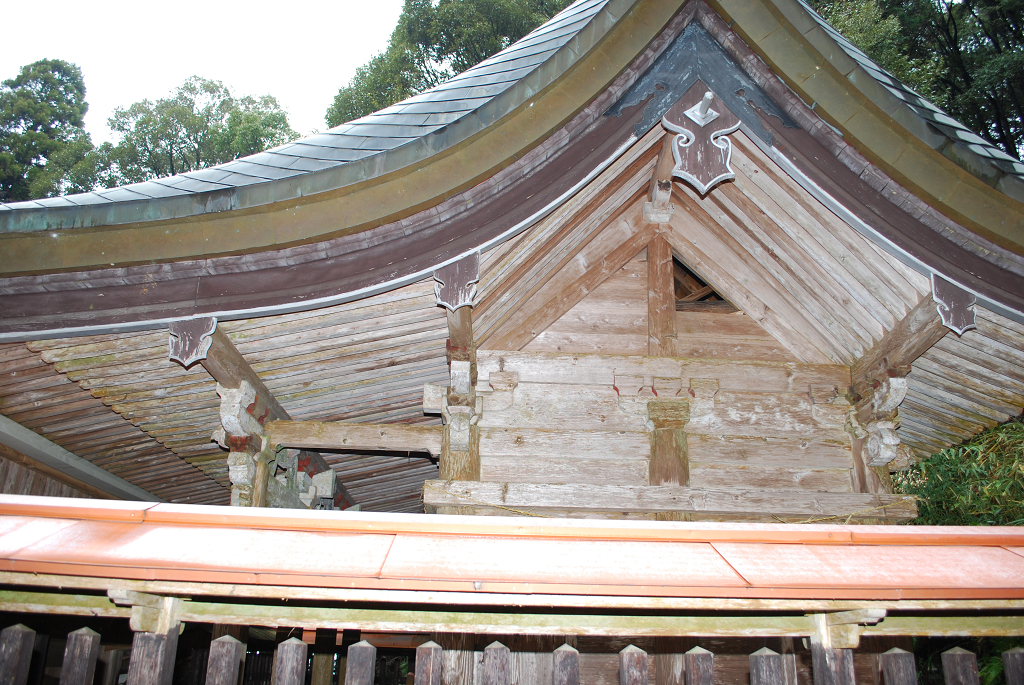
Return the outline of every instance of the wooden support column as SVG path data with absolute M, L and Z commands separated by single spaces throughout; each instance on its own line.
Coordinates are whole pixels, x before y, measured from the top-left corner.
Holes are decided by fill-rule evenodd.
M 63 662 L 61 670 L 60 685 L 92 685 L 100 648 L 100 634 L 86 627 L 68 634 Z
M 376 657 L 376 648 L 368 642 L 364 640 L 351 645 L 348 649 L 345 679 L 345 685 L 374 685 Z
M 881 685 L 917 685 L 917 678 L 915 658 L 914 653 L 898 648 L 893 648 L 878 656 Z
M 314 646 L 314 654 L 312 661 L 311 685 L 332 685 L 334 662 L 337 649 L 337 630 L 320 628 L 316 630 L 316 636 Z
M 941 660 L 945 685 L 979 685 L 979 674 L 977 664 L 977 657 L 974 653 L 959 647 L 954 648 L 942 653 Z
M 675 164 L 672 149 L 675 136 L 671 134 L 665 134 L 662 140 L 662 147 L 659 153 L 658 163 L 652 176 L 648 194 L 650 200 L 643 206 L 643 217 L 646 223 L 666 223 L 671 219 L 674 208 L 671 201 L 673 178 L 672 174 Z
M 477 481 L 480 477 L 479 432 L 477 426 L 478 412 L 475 387 L 477 378 L 476 357 L 476 345 L 473 332 L 472 312 L 479 275 L 479 252 L 434 271 L 436 302 L 447 310 L 449 335 L 447 350 L 450 373 L 450 383 L 442 411 L 445 422 L 439 464 L 440 477 L 445 480 Z M 459 513 L 445 508 L 441 513 Z
M 665 238 L 659 235 L 648 244 L 648 311 L 649 333 L 649 356 L 668 357 L 675 355 L 675 297 L 673 255 L 671 247 Z
M 784 669 L 782 655 L 765 647 L 749 655 L 750 669 L 750 685 L 784 685 Z
M 443 650 L 440 645 L 431 640 L 417 647 L 416 654 L 414 676 L 414 685 L 441 685 L 442 663 Z
M 136 632 L 133 640 L 127 680 L 127 685 L 171 685 L 179 632 L 177 623 L 172 630 L 166 633 L 146 632 Z
M 619 685 L 648 685 L 648 656 L 646 652 L 633 645 L 629 645 L 619 652 Z
M 21 624 L 17 624 L 6 628 L 0 633 L 0 676 L 2 685 L 25 685 L 27 682 L 35 638 L 35 631 Z
M 685 685 L 713 685 L 714 679 L 713 654 L 709 651 L 697 646 L 684 654 L 684 673 Z
M 295 636 L 279 644 L 276 651 L 274 671 L 274 685 L 304 685 L 307 667 L 307 645 L 300 639 Z
M 484 649 L 482 669 L 483 685 L 510 685 L 511 679 L 511 654 L 509 648 L 496 640 Z
M 580 685 L 580 676 L 579 653 L 575 648 L 567 644 L 564 644 L 553 651 L 553 685 Z
M 1016 647 L 1002 653 L 1002 658 L 1006 685 L 1024 685 L 1024 648 Z
M 240 676 L 245 662 L 244 660 L 246 645 L 234 637 L 226 634 L 211 641 L 207 666 L 206 685 L 238 685 Z
M 169 325 L 170 339 L 169 358 L 187 367 L 199 362 L 217 383 L 222 400 L 221 411 L 223 434 L 218 440 L 229 451 L 228 460 L 232 489 L 232 504 L 254 506 L 284 505 L 305 508 L 297 495 L 282 502 L 269 502 L 267 492 L 279 457 L 262 442 L 267 422 L 290 420 L 290 416 L 212 317 L 173 322 Z M 322 456 L 316 453 L 305 452 L 298 455 L 295 468 L 311 477 L 331 470 Z M 331 485 L 334 508 L 346 508 L 356 504 L 340 481 L 335 480 Z

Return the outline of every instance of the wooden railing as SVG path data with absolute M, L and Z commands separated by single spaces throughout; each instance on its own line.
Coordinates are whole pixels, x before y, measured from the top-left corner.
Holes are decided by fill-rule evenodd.
M 101 684 L 116 683 L 121 667 L 121 651 L 111 660 L 108 652 L 103 673 L 95 673 L 100 655 L 100 634 L 86 627 L 68 634 L 59 685 L 93 685 L 95 675 Z M 27 685 L 36 632 L 19 623 L 0 632 L 0 684 Z M 210 642 L 205 681 L 208 685 L 237 685 L 245 659 L 245 645 L 229 635 Z M 149 649 L 135 650 L 128 671 L 128 685 L 155 685 L 170 681 L 169 665 L 173 669 L 176 638 Z M 814 685 L 857 685 L 852 649 L 826 649 L 812 643 Z M 793 685 L 796 679 L 793 655 L 784 655 L 765 647 L 749 655 L 749 685 Z M 277 644 L 274 660 L 274 685 L 305 685 L 308 681 L 308 644 L 294 637 Z M 516 682 L 511 649 L 496 640 L 483 650 L 481 667 L 482 685 L 549 685 L 545 683 Z M 918 685 L 914 654 L 895 647 L 874 659 L 878 672 L 870 678 L 885 685 Z M 687 685 L 715 685 L 714 653 L 698 646 L 683 654 L 675 667 L 682 672 L 657 682 L 678 682 Z M 350 645 L 339 682 L 345 685 L 375 685 L 376 648 L 365 640 Z M 416 685 L 441 685 L 445 659 L 444 649 L 432 640 L 416 648 L 414 666 L 407 681 Z M 945 685 L 980 685 L 976 654 L 957 647 L 942 653 L 941 661 Z M 619 685 L 649 685 L 652 656 L 632 644 L 618 652 Z M 567 643 L 552 651 L 551 685 L 581 685 L 580 653 Z M 1024 650 L 1018 647 L 1002 653 L 1006 685 L 1024 685 Z

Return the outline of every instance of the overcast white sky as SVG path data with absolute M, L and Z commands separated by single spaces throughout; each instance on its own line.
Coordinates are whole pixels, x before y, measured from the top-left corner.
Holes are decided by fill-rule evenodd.
M 84 122 L 96 145 L 111 138 L 106 122 L 116 106 L 126 107 L 139 100 L 163 98 L 192 74 L 224 82 L 235 96 L 273 94 L 287 111 L 292 127 L 301 134 L 327 129 L 323 117 L 335 94 L 371 56 L 384 49 L 400 13 L 403 0 L 287 0 L 275 2 L 230 0 L 178 0 L 174 2 L 111 0 L 50 0 L 43 5 L 27 2 L 5 2 L 3 36 L 0 42 L 0 81 L 15 77 L 22 66 L 41 59 L 62 59 L 77 64 L 83 71 L 89 108 Z

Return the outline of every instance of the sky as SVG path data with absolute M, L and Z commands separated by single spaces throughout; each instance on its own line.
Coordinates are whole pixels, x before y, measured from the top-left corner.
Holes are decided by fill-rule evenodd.
M 0 44 L 0 81 L 15 77 L 22 66 L 41 59 L 60 59 L 77 64 L 83 71 L 89 107 L 84 123 L 95 145 L 112 139 L 106 122 L 116 107 L 127 107 L 138 100 L 164 98 L 192 74 L 224 82 L 234 96 L 271 94 L 288 113 L 291 126 L 302 135 L 327 128 L 323 117 L 339 88 L 347 84 L 357 68 L 384 49 L 401 11 L 402 0 L 288 0 L 270 3 L 259 0 L 179 0 L 172 3 L 132 0 L 51 0 L 42 5 L 26 2 L 8 2 L 4 8 L 4 36 Z

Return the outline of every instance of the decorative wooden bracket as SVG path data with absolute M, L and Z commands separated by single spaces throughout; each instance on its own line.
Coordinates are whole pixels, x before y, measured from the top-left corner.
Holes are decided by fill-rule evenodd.
M 732 148 L 731 141 L 727 136 L 739 128 L 740 120 L 730 111 L 722 106 L 721 112 L 711 108 L 715 96 L 698 80 L 684 96 L 671 107 L 661 121 L 667 130 L 677 134 L 674 138 L 672 148 L 675 165 L 671 174 L 691 184 L 702 196 L 722 181 L 734 179 L 735 175 L 730 166 Z
M 218 321 L 214 316 L 171 322 L 169 326 L 169 359 L 178 362 L 186 368 L 197 362 L 206 358 L 213 342 L 213 335 L 217 328 Z
M 963 335 L 966 331 L 976 327 L 975 311 L 974 310 L 977 300 L 975 296 L 943 278 L 937 274 L 933 273 L 931 278 L 932 284 L 933 301 L 937 304 L 937 310 L 944 325 L 959 335 Z
M 476 252 L 458 261 L 439 268 L 432 273 L 435 281 L 435 293 L 438 305 L 446 308 L 451 311 L 467 306 L 473 306 L 479 279 L 480 253 Z

